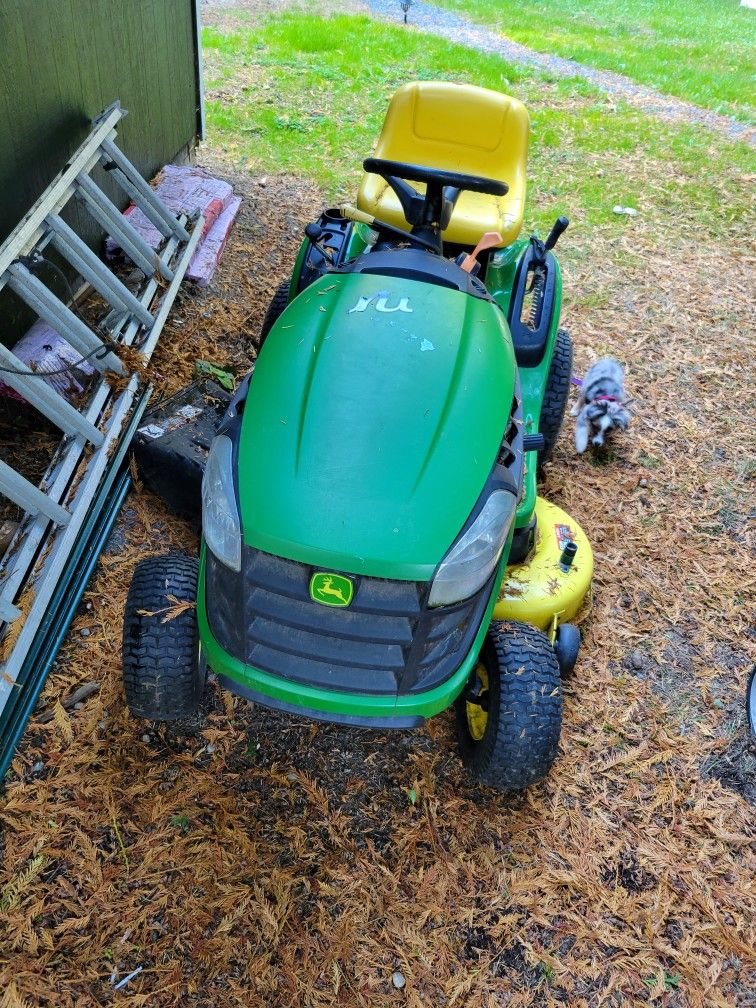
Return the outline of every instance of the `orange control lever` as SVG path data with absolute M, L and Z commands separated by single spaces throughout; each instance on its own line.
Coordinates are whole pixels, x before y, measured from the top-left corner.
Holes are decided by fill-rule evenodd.
M 461 268 L 470 274 L 477 260 L 478 255 L 484 250 L 501 245 L 503 240 L 501 234 L 497 232 L 486 232 L 482 237 L 471 254 L 467 255 L 461 264 Z

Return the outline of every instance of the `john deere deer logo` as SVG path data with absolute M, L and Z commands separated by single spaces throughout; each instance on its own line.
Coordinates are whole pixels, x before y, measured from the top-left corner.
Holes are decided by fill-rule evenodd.
M 310 583 L 310 594 L 312 599 L 321 604 L 340 607 L 347 607 L 352 600 L 354 589 L 353 583 L 346 577 L 336 574 L 328 574 L 319 572 L 312 575 Z

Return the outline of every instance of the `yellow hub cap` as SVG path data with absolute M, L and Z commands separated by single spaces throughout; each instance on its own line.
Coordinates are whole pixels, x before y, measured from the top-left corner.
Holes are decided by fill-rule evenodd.
M 466 701 L 466 714 L 468 727 L 471 737 L 477 742 L 481 741 L 485 733 L 488 721 L 488 712 L 478 703 Z M 488 693 L 489 683 L 486 667 L 481 663 L 477 663 L 476 674 L 481 684 L 481 696 Z

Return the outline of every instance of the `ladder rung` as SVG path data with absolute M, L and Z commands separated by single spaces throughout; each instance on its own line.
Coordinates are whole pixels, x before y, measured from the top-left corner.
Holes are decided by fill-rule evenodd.
M 168 282 L 173 278 L 173 272 L 161 263 L 157 254 L 109 200 L 87 175 L 80 175 L 77 179 L 77 190 L 87 208 L 103 229 L 110 233 L 124 251 L 147 276 L 152 276 L 157 269 Z
M 180 259 L 176 266 L 176 276 L 163 295 L 160 305 L 156 313 L 154 325 L 139 348 L 146 361 L 150 358 L 159 337 L 184 274 L 202 236 L 202 220 L 198 218 L 195 222 L 194 228 L 189 241 L 182 250 Z
M 65 433 L 79 435 L 97 447 L 103 442 L 103 434 L 65 399 L 44 381 L 44 371 L 33 377 L 28 374 L 15 374 L 16 371 L 29 372 L 29 367 L 0 343 L 0 361 L 5 369 L 1 375 L 3 381 L 18 392 L 25 399 Z
M 11 603 L 0 597 L 0 622 L 10 623 L 16 619 L 21 615 L 21 610 Z
M 119 374 L 124 374 L 123 365 L 113 351 L 107 351 L 103 343 L 95 333 L 22 264 L 16 263 L 9 268 L 9 286 L 35 311 L 62 336 L 101 373 L 111 370 Z M 98 349 L 102 350 L 102 355 L 95 353 Z
M 58 215 L 50 215 L 46 221 L 52 232 L 52 243 L 80 274 L 115 308 L 135 315 L 146 326 L 152 326 L 153 317 L 133 294 L 79 237 Z
M 166 224 L 161 215 L 157 214 L 149 203 L 144 201 L 143 196 L 114 162 L 103 155 L 102 162 L 104 167 L 108 174 L 129 197 L 133 203 L 155 227 L 164 238 L 171 237 L 175 232 Z
M 134 345 L 138 331 L 138 326 L 134 319 L 128 320 L 122 319 L 114 322 L 112 328 L 113 336 L 121 343 L 128 346 Z M 165 262 L 172 262 L 180 243 L 178 237 L 174 236 L 165 243 L 160 253 L 161 259 Z M 141 300 L 145 305 L 150 304 L 158 291 L 158 282 L 154 276 L 146 284 L 140 295 Z M 142 341 L 159 337 L 159 327 L 154 322 L 150 332 Z M 176 273 L 180 275 L 185 264 L 181 255 L 178 261 L 174 264 Z M 189 244 L 193 244 L 195 232 L 191 232 Z M 161 308 L 167 295 L 163 295 L 160 301 Z M 184 222 L 185 218 L 181 217 L 179 221 Z
M 4 581 L 0 582 L 0 604 L 4 600 L 12 602 L 32 562 L 38 548 L 47 530 L 45 520 L 38 516 L 27 529 L 20 544 L 12 559 L 13 563 L 12 568 L 6 575 Z M 81 460 L 86 444 L 83 438 L 74 438 L 62 444 L 50 463 L 54 470 L 49 469 L 44 478 L 47 492 L 52 500 L 59 502 L 63 499 L 70 480 Z M 110 396 L 110 388 L 104 381 L 95 391 L 84 413 L 85 418 L 95 424 Z M 96 464 L 97 456 L 91 461 Z
M 31 515 L 43 514 L 52 520 L 57 526 L 66 526 L 70 520 L 70 513 L 60 505 L 54 502 L 41 491 L 0 459 L 0 492 L 9 499 Z
M 114 143 L 105 139 L 100 146 L 109 161 L 116 165 L 118 170 L 114 172 L 117 181 L 146 215 L 165 236 L 174 233 L 182 243 L 189 241 L 189 233 L 160 199 L 142 176 Z M 102 157 L 103 163 L 107 169 L 106 159 Z M 132 188 L 127 188 L 125 183 L 129 184 Z M 134 197 L 136 192 L 139 198 Z
M 123 152 L 116 147 L 112 140 L 103 140 L 100 147 L 119 168 L 121 172 L 136 190 L 144 203 L 134 200 L 145 216 L 153 220 L 144 208 L 145 203 L 155 215 L 161 219 L 168 231 L 162 233 L 166 235 L 172 233 L 182 242 L 188 242 L 188 232 L 180 223 L 155 193 L 152 187 L 139 173 Z M 157 222 L 153 221 L 154 226 L 158 227 Z M 133 200 L 133 195 L 129 194 Z

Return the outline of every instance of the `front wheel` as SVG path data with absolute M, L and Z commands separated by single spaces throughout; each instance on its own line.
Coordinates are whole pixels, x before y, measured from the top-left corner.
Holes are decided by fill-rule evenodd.
M 476 669 L 477 691 L 463 693 L 456 704 L 459 744 L 463 762 L 476 780 L 499 791 L 521 790 L 543 779 L 548 773 L 557 756 L 561 726 L 562 698 L 559 663 L 547 637 L 540 631 L 526 624 L 510 622 L 490 624 Z
M 199 563 L 196 558 L 178 552 L 139 561 L 127 597 L 123 628 L 123 684 L 128 707 L 133 716 L 158 721 L 173 721 L 186 718 L 196 713 L 203 695 L 206 675 L 200 656 L 195 604 L 197 591 Z

